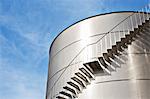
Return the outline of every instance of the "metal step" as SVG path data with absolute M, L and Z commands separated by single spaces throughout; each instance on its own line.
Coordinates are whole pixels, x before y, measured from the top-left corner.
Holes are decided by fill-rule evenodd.
M 145 20 L 145 23 L 149 23 L 150 21 L 150 20 Z
M 107 55 L 113 59 L 114 59 L 114 57 L 112 49 L 107 49 Z
M 78 84 L 84 88 L 86 88 L 86 87 L 82 81 L 76 77 L 72 77 L 71 79 L 78 83 Z
M 136 32 L 139 32 L 139 28 L 134 28 L 135 33 Z
M 61 96 L 57 96 L 56 98 L 61 99 L 68 99 Z
M 112 48 L 112 52 L 116 55 L 121 55 L 118 53 L 117 46 L 118 45 L 113 45 Z
M 141 29 L 142 29 L 143 26 L 142 25 L 138 25 L 138 28 Z
M 82 80 L 82 82 L 85 86 L 89 85 L 91 81 L 88 79 L 88 83 L 87 81 L 85 81 L 78 76 L 76 74 L 75 77 L 79 79 L 81 82 Z M 84 76 L 84 75 L 83 74 L 83 76 Z
M 100 57 L 98 58 L 101 64 L 102 65 L 110 71 L 114 71 L 115 69 L 115 67 L 111 66 L 110 62 L 109 64 L 107 63 L 106 62 L 103 57 Z
M 142 25 L 138 25 L 139 32 L 140 31 L 145 27 Z
M 142 26 L 146 25 L 145 24 L 145 22 L 142 22 Z
M 132 38 L 135 37 L 136 37 L 136 32 L 132 31 L 130 31 L 130 34 Z M 131 39 L 132 41 L 134 40 L 132 39 Z
M 89 78 L 92 80 L 96 79 L 95 78 L 93 74 L 92 75 L 92 71 L 91 73 L 87 68 L 81 67 L 83 68 L 79 68 L 79 70 L 85 74 L 87 77 L 88 75 L 88 79 Z
M 104 57 L 100 57 L 98 58 L 101 64 L 106 68 L 109 66 L 105 63 L 105 62 L 103 58 Z
M 88 70 L 89 68 L 87 67 L 90 67 L 91 68 L 93 72 L 91 72 L 95 75 L 96 74 L 103 73 L 104 72 L 98 61 L 92 61 L 94 62 L 89 62 L 84 64 L 84 65 Z
M 100 63 L 100 61 L 98 61 L 98 62 L 103 70 L 103 72 L 96 75 L 102 76 L 111 75 L 111 71 Z
M 64 91 L 72 96 L 72 98 L 70 98 L 73 99 L 78 98 L 78 94 L 76 95 L 71 92 L 67 90 L 64 90 Z M 70 99 L 69 97 L 68 98 Z
M 115 58 L 115 62 L 119 64 L 119 65 L 124 63 L 125 62 L 121 59 L 121 55 L 119 56 L 116 55 Z
M 90 84 L 90 82 L 82 73 L 78 72 L 76 73 L 75 74 L 75 75 L 82 79 L 85 83 L 86 81 L 86 84 Z
M 120 64 L 118 64 L 115 60 L 117 59 L 112 59 L 111 65 L 116 68 L 120 68 Z
M 77 95 L 82 92 L 80 91 L 74 87 L 69 84 L 67 86 L 72 89 L 76 92 L 76 96 Z
M 150 30 L 149 29 L 150 27 L 146 27 L 142 29 L 141 32 L 144 31 L 148 32 L 149 34 Z
M 150 23 L 148 23 L 143 27 L 146 28 L 150 28 Z
M 125 36 L 127 40 L 128 38 L 128 40 L 127 44 L 131 44 L 132 40 L 131 41 L 132 37 L 129 35 L 131 34 L 126 34 Z
M 112 62 L 109 57 L 111 57 L 107 54 L 109 53 L 103 53 L 103 56 L 106 61 L 110 63 Z
M 94 74 L 94 71 L 93 70 L 88 64 L 84 63 L 83 65 L 93 74 Z
M 146 36 L 147 35 L 149 38 L 150 34 L 150 29 L 149 31 L 145 30 L 142 30 Z M 140 31 L 141 34 L 140 35 L 143 33 L 141 32 Z
M 147 20 L 147 21 L 144 26 L 149 27 L 150 27 L 150 21 Z
M 143 24 L 142 22 L 142 26 L 147 26 L 149 21 L 147 19 Z
M 59 93 L 66 96 L 70 98 L 72 98 L 74 97 L 70 94 L 64 91 L 63 91 L 59 92 Z
M 128 39 L 126 38 L 121 38 L 122 47 L 124 48 L 128 48 L 128 46 L 126 45 L 128 41 Z
M 147 32 L 149 33 L 150 32 L 149 28 L 145 28 L 140 31 Z
M 81 92 L 81 91 L 80 87 L 76 84 L 70 81 L 71 82 L 68 82 L 66 83 L 73 87 L 79 92 Z
M 122 45 L 121 41 L 120 41 L 116 42 L 117 51 L 118 50 L 122 52 L 123 51 L 122 46 Z
M 67 86 L 66 86 L 62 88 L 64 88 L 64 89 L 69 91 L 75 95 L 77 96 L 77 94 L 75 90 Z
M 83 72 L 79 71 L 88 81 L 90 85 L 90 83 L 91 81 L 89 77 L 84 74 Z

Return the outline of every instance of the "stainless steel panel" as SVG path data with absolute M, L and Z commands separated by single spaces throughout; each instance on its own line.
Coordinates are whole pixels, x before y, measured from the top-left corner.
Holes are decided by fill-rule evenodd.
M 72 26 L 66 30 L 61 33 L 54 41 L 50 51 L 50 58 L 48 79 L 47 94 L 47 99 L 55 99 L 55 95 L 59 93 L 70 79 L 70 78 L 74 76 L 74 73 L 78 71 L 79 68 L 83 66 L 83 62 L 84 63 L 88 61 L 95 60 L 97 57 L 102 55 L 102 53 L 106 52 L 108 48 L 115 44 L 116 40 L 118 40 L 124 36 L 125 32 L 120 32 L 126 30 L 132 30 L 132 25 L 135 25 L 136 20 L 132 19 L 133 24 L 132 24 L 130 19 L 124 21 L 124 24 L 121 24 L 113 30 L 111 34 L 106 36 L 99 42 L 98 42 L 105 34 L 106 33 L 123 20 L 129 16 L 133 14 L 133 12 L 121 12 L 119 13 L 115 13 L 97 16 L 82 21 Z M 146 28 L 149 29 L 142 33 L 142 35 L 138 36 L 132 44 L 128 46 L 128 49 L 121 53 L 123 55 L 115 59 L 119 67 L 116 71 L 112 72 L 111 75 L 103 76 L 98 76 L 94 82 L 90 85 L 79 95 L 79 99 L 149 99 L 150 87 L 150 43 L 149 45 L 150 39 L 150 28 Z M 138 13 L 134 14 L 138 16 Z M 95 42 L 98 43 L 94 44 Z

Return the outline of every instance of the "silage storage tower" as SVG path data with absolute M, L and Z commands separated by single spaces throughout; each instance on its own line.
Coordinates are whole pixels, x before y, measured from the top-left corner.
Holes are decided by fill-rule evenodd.
M 80 21 L 70 26 L 59 34 L 54 40 L 50 48 L 49 57 L 49 68 L 47 86 L 46 99 L 108 99 L 150 99 L 150 21 L 149 7 L 147 6 L 145 12 L 116 12 L 98 15 L 87 18 Z

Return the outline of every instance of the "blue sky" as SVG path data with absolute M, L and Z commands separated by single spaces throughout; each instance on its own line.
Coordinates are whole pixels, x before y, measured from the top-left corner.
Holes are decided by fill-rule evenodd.
M 95 15 L 97 14 L 115 11 L 120 11 L 137 10 L 144 6 L 144 5 L 148 4 L 148 0 L 0 0 L 0 99 L 44 99 L 45 95 L 48 66 L 48 55 L 49 47 L 52 41 L 60 31 L 67 27 L 73 23 L 89 16 Z

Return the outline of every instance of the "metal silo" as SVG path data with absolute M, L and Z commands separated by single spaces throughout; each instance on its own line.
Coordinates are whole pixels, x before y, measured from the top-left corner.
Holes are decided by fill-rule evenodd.
M 82 20 L 70 26 L 60 33 L 54 40 L 50 48 L 49 56 L 49 69 L 47 86 L 47 90 L 46 99 L 101 99 L 149 99 L 150 95 L 150 21 L 149 6 L 146 6 L 144 12 L 117 12 L 102 14 L 90 17 Z

